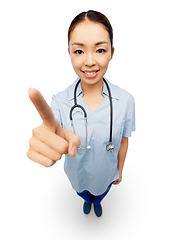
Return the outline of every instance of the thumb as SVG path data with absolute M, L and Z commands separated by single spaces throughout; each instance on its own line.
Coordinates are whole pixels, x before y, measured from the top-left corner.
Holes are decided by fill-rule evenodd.
M 70 130 L 65 130 L 64 128 L 64 133 L 65 137 L 64 137 L 65 139 L 68 143 L 68 154 L 72 157 L 74 157 L 76 154 L 77 150 L 81 143 L 80 139 Z

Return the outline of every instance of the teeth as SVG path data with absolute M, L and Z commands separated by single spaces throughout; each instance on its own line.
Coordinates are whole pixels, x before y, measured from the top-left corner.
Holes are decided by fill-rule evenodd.
M 94 72 L 84 72 L 88 75 L 92 75 L 96 73 L 96 71 Z

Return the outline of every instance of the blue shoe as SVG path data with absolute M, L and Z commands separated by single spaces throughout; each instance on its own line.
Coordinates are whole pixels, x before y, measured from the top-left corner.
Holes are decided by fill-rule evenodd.
M 97 207 L 94 206 L 94 211 L 97 217 L 101 217 L 102 215 L 102 209 L 101 204 Z
M 83 212 L 87 215 L 90 213 L 91 209 L 91 204 L 89 204 L 85 202 L 84 203 L 83 208 Z

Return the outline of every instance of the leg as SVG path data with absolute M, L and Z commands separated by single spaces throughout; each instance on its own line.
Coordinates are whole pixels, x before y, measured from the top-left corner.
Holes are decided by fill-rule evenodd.
M 87 215 L 90 213 L 91 209 L 91 205 L 93 201 L 92 196 L 92 194 L 88 191 L 84 190 L 86 191 L 84 191 L 80 193 L 77 192 L 77 194 L 85 200 L 83 207 L 83 212 Z
M 97 207 L 101 204 L 100 203 L 107 194 L 109 191 L 113 183 L 111 183 L 108 187 L 106 191 L 102 194 L 98 196 L 93 196 L 93 202 L 95 207 Z
M 98 196 L 93 196 L 94 210 L 95 213 L 97 217 L 101 217 L 102 213 L 102 207 L 100 203 L 105 196 L 106 196 L 110 189 L 112 185 L 112 182 L 108 187 L 106 191 L 107 192 L 105 192 L 102 194 Z
M 92 204 L 93 200 L 92 198 L 92 194 L 88 191 L 84 190 L 86 191 L 84 191 L 80 193 L 77 192 L 77 193 L 80 197 L 84 199 L 87 204 Z

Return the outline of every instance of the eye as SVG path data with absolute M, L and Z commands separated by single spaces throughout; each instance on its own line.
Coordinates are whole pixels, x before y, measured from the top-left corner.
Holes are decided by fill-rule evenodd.
M 76 54 L 82 54 L 84 52 L 81 50 L 77 50 L 73 52 Z
M 97 52 L 99 53 L 103 53 L 107 51 L 104 49 L 98 49 Z

